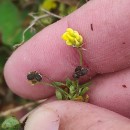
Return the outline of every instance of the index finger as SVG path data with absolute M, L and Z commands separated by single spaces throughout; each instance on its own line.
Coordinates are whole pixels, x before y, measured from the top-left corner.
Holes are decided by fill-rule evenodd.
M 54 89 L 46 86 L 30 87 L 26 79 L 26 76 L 28 72 L 36 70 L 50 77 L 56 81 L 64 81 L 66 77 L 71 77 L 74 69 L 79 63 L 79 58 L 77 52 L 73 48 L 66 46 L 62 40 L 61 41 L 61 36 L 65 31 L 68 26 L 80 32 L 84 39 L 84 48 L 87 48 L 83 55 L 84 59 L 84 64 L 89 66 L 90 72 L 89 76 L 92 76 L 97 73 L 107 73 L 121 70 L 130 66 L 130 44 L 128 44 L 130 40 L 129 33 L 130 35 L 130 28 L 129 24 L 130 20 L 130 7 L 129 9 L 130 1 L 128 0 L 124 1 L 120 0 L 116 1 L 112 0 L 96 0 L 89 2 L 85 5 L 75 12 L 43 30 L 36 35 L 32 38 L 25 44 L 16 50 L 6 63 L 5 70 L 5 76 L 7 83 L 14 92 L 23 97 L 34 99 L 38 99 L 48 97 L 54 94 Z M 93 26 L 93 29 L 90 27 Z

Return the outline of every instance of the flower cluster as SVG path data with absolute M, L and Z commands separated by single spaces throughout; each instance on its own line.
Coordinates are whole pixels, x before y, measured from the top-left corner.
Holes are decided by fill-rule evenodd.
M 76 31 L 70 28 L 67 28 L 66 32 L 62 35 L 62 39 L 65 40 L 67 45 L 79 48 L 80 47 L 82 46 L 83 42 L 83 37 Z

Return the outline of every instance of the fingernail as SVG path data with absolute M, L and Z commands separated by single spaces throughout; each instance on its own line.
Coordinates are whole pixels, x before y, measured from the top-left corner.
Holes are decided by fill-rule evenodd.
M 60 119 L 57 113 L 56 114 L 53 110 L 46 108 L 42 108 L 44 107 L 40 108 L 36 110 L 32 113 L 31 114 L 28 118 L 28 120 L 26 121 L 25 128 L 23 129 L 28 130 L 58 130 L 59 128 Z

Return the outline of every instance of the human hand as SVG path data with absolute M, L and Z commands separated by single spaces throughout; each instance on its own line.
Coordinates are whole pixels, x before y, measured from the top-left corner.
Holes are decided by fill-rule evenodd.
M 91 89 L 89 94 L 90 98 L 90 103 L 97 105 L 96 107 L 88 103 L 87 104 L 78 102 L 66 101 L 56 101 L 47 103 L 35 110 L 29 117 L 26 123 L 25 130 L 58 130 L 58 126 L 60 130 L 68 129 L 66 130 L 77 130 L 81 129 L 84 130 L 88 129 L 95 130 L 102 130 L 106 129 L 117 130 L 130 130 L 130 120 L 122 116 L 130 117 L 130 112 L 129 110 L 130 106 L 129 102 L 130 98 L 130 82 L 129 78 L 130 72 L 129 65 L 130 67 L 130 47 L 129 43 L 130 39 L 129 35 L 130 33 L 130 8 L 129 10 L 130 0 L 121 1 L 123 0 L 97 0 L 88 2 L 88 3 L 75 12 L 43 30 L 16 50 L 8 60 L 5 67 L 5 76 L 7 83 L 13 91 L 24 98 L 35 99 L 40 99 L 50 97 L 54 95 L 54 89 L 46 86 L 30 87 L 26 79 L 26 76 L 28 72 L 36 70 L 47 75 L 56 81 L 64 81 L 66 77 L 71 77 L 73 71 L 75 67 L 79 62 L 77 53 L 71 48 L 65 45 L 61 39 L 61 35 L 65 32 L 66 28 L 70 27 L 81 33 L 84 39 L 84 47 L 87 51 L 83 51 L 83 56 L 85 64 L 89 66 L 90 71 L 86 79 L 92 77 L 92 82 Z M 121 113 L 123 116 L 119 115 L 113 112 Z M 108 110 L 99 107 L 107 108 Z M 96 74 L 102 74 L 100 76 Z M 110 110 L 115 112 L 108 111 Z

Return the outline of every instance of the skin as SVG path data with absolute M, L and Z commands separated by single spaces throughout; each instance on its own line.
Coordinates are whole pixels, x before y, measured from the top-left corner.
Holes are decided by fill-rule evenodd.
M 54 89 L 50 87 L 44 86 L 31 87 L 26 80 L 26 76 L 28 72 L 36 70 L 46 75 L 56 81 L 64 81 L 66 77 L 71 77 L 75 67 L 79 64 L 79 58 L 75 49 L 71 47 L 66 46 L 60 37 L 65 31 L 68 26 L 80 32 L 84 39 L 84 45 L 85 51 L 83 51 L 84 65 L 90 69 L 89 74 L 80 81 L 83 82 L 89 79 L 92 79 L 92 85 L 89 93 L 90 97 L 90 102 L 96 106 L 88 104 L 68 101 L 62 102 L 57 101 L 48 103 L 40 107 L 30 114 L 30 116 L 26 123 L 25 130 L 46 130 L 66 130 L 78 129 L 87 130 L 130 130 L 130 120 L 128 119 L 130 116 L 130 103 L 129 105 L 130 97 L 130 79 L 129 81 L 130 73 L 130 36 L 129 38 L 130 30 L 130 7 L 129 9 L 130 1 L 128 0 L 123 1 L 121 0 L 92 0 L 70 15 L 44 29 L 15 51 L 6 63 L 4 73 L 6 81 L 11 90 L 22 97 L 32 99 L 40 99 L 50 97 L 54 94 Z M 114 112 L 120 113 L 123 117 L 115 113 Z M 93 26 L 93 30 L 91 30 L 91 23 Z M 100 108 L 102 107 L 107 109 Z M 112 110 L 113 112 L 108 110 Z
M 48 103 L 44 105 L 43 105 L 33 112 L 30 116 L 26 123 L 25 130 L 40 130 L 41 128 L 44 130 L 89 130 L 129 130 L 130 128 L 130 123 L 129 119 L 128 119 L 108 110 L 94 106 L 94 105 L 76 102 L 68 101 L 53 101 L 55 102 Z M 32 124 L 33 124 L 33 126 L 29 125 Z

